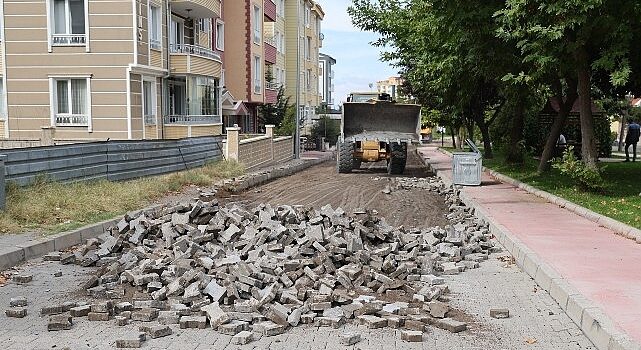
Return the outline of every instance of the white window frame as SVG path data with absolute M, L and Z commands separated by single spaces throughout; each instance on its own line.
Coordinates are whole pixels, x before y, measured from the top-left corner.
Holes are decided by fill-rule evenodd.
M 254 84 L 254 93 L 257 94 L 262 94 L 262 60 L 261 56 L 254 56 L 254 78 L 253 76 Z
M 150 49 L 158 50 L 162 50 L 162 11 L 161 7 L 154 3 L 150 2 L 148 10 L 148 38 Z M 153 18 L 152 14 L 154 10 L 158 11 L 158 23 L 154 26 L 152 22 L 152 18 Z M 152 30 L 153 26 L 157 32 L 157 39 L 152 39 Z
M 54 30 L 55 23 L 53 18 L 54 14 L 53 8 L 54 4 L 54 0 L 46 0 L 47 33 L 48 52 L 52 52 L 54 46 L 79 47 L 84 46 L 86 52 L 90 52 L 90 31 L 88 7 L 89 5 L 89 0 L 84 0 L 84 17 L 85 28 L 84 39 L 84 43 L 66 44 L 56 44 L 53 42 Z M 69 6 L 68 0 L 65 3 L 67 14 L 68 16 Z M 67 27 L 71 24 L 67 23 Z M 82 34 L 76 34 L 80 36 Z
M 141 83 L 142 99 L 142 108 L 143 122 L 145 126 L 150 125 L 157 125 L 158 121 L 157 93 L 156 78 L 152 76 L 153 77 L 144 76 Z M 145 87 L 145 82 L 151 83 L 151 109 L 153 112 L 153 123 L 147 123 L 147 115 L 145 115 L 145 110 L 144 106 L 145 102 L 145 95 L 144 91 Z
M 311 23 L 311 7 L 307 4 L 305 4 L 305 17 L 304 19 L 305 27 L 309 28 Z
M 172 16 L 170 23 L 169 33 L 170 51 L 176 52 L 180 52 L 185 42 L 185 29 L 184 20 L 178 17 Z M 176 35 L 180 28 L 181 35 L 177 36 L 180 40 L 180 42 L 171 42 L 174 38 L 174 33 L 173 31 L 174 25 L 175 22 L 177 27 L 176 30 Z
M 312 87 L 311 89 L 311 69 L 307 69 L 305 72 L 305 79 L 307 91 L 311 91 Z
M 87 127 L 88 132 L 93 132 L 92 117 L 91 81 L 92 75 L 57 75 L 53 76 L 49 75 L 50 115 L 51 127 Z M 86 79 L 86 85 L 87 121 L 86 125 L 81 124 L 75 125 L 59 125 L 56 123 L 57 107 L 57 89 L 56 82 L 60 80 L 65 80 L 69 81 L 68 87 L 69 91 L 69 97 L 71 97 L 71 80 L 77 80 Z M 73 110 L 71 104 L 69 107 L 69 111 Z
M 306 35 L 305 44 L 305 59 L 308 61 L 312 60 L 311 59 L 311 49 L 312 51 L 311 44 L 312 44 L 311 37 L 307 36 Z
M 225 25 L 224 21 L 218 19 L 216 22 L 216 39 L 215 46 L 217 50 L 224 51 L 225 43 Z
M 256 44 L 260 45 L 262 41 L 262 23 L 263 25 L 262 16 L 262 10 L 259 6 L 255 5 L 254 4 L 253 11 L 253 15 L 254 19 L 253 26 L 253 33 L 254 39 L 253 37 L 254 44 Z

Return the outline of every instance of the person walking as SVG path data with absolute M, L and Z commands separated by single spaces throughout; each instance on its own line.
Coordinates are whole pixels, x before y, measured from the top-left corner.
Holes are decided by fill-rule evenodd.
M 641 126 L 635 121 L 637 120 L 632 120 L 628 127 L 628 129 L 625 141 L 625 150 L 626 158 L 625 162 L 630 162 L 629 151 L 629 147 L 632 146 L 633 152 L 633 162 L 635 162 L 636 158 L 637 144 L 639 140 L 641 132 Z

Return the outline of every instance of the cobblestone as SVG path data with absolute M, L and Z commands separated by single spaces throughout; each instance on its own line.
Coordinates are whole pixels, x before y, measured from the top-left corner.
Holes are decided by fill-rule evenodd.
M 401 329 L 369 329 L 365 326 L 349 322 L 338 329 L 305 325 L 293 328 L 283 334 L 271 336 L 263 336 L 246 345 L 230 345 L 232 336 L 221 334 L 211 329 L 180 329 L 178 324 L 171 324 L 172 334 L 161 338 L 147 340 L 142 347 L 153 350 L 168 349 L 189 350 L 238 348 L 243 349 L 282 349 L 301 350 L 324 349 L 342 349 L 346 346 L 340 344 L 341 334 L 348 332 L 360 333 L 362 340 L 354 346 L 362 350 L 377 349 L 442 349 L 453 348 L 466 350 L 489 349 L 567 350 L 594 349 L 591 343 L 552 299 L 548 294 L 535 287 L 535 283 L 514 265 L 506 266 L 493 254 L 480 268 L 469 270 L 462 274 L 445 276 L 445 282 L 449 287 L 452 295 L 460 296 L 451 298 L 448 316 L 467 323 L 469 329 L 455 334 L 427 325 L 427 333 L 422 342 L 412 343 L 401 341 Z M 72 295 L 78 303 L 85 301 L 91 304 L 98 302 L 81 293 L 79 283 L 86 280 L 94 269 L 34 260 L 18 267 L 20 273 L 33 274 L 33 281 L 25 286 L 10 282 L 0 290 L 0 304 L 9 305 L 11 298 L 21 294 L 29 300 L 27 316 L 19 319 L 0 316 L 0 339 L 4 348 L 11 350 L 65 348 L 84 350 L 93 349 L 114 349 L 116 340 L 137 339 L 138 327 L 143 324 L 156 325 L 157 321 L 149 323 L 134 321 L 125 326 L 119 326 L 114 322 L 90 322 L 85 318 L 73 318 L 73 328 L 57 332 L 47 332 L 47 319 L 39 316 L 40 309 L 47 306 L 60 305 Z M 506 308 L 510 310 L 510 321 L 491 318 L 488 311 L 492 308 Z M 51 272 L 59 269 L 63 270 L 63 276 L 54 279 Z M 525 339 L 536 339 L 535 344 L 527 344 Z

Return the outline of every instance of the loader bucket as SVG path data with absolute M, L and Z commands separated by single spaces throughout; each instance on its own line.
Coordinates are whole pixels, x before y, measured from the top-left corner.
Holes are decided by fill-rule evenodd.
M 407 104 L 400 104 L 384 101 L 379 101 L 374 103 L 344 103 L 343 107 L 342 128 L 344 138 L 357 141 L 368 140 L 412 142 L 420 140 L 420 121 L 421 117 L 419 105 Z

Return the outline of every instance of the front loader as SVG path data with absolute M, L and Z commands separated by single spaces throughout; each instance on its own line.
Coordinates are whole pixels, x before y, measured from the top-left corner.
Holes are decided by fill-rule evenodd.
M 343 111 L 341 123 L 341 132 L 338 142 L 337 168 L 339 173 L 348 173 L 355 169 L 360 168 L 362 162 L 376 162 L 385 160 L 387 164 L 387 173 L 392 174 L 403 174 L 406 165 L 408 144 L 420 141 L 420 132 L 421 106 L 413 104 L 398 104 L 388 99 L 379 99 L 369 102 L 347 102 L 343 104 Z

